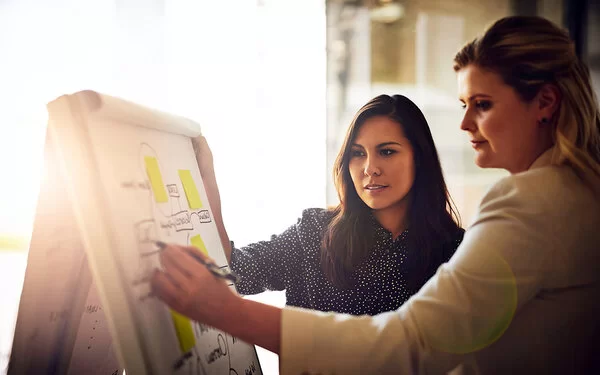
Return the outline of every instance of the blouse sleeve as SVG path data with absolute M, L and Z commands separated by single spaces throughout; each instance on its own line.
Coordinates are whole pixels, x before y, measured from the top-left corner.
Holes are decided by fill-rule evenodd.
M 547 234 L 547 226 L 544 222 L 544 213 L 537 209 L 535 194 L 522 194 L 510 176 L 494 186 L 482 201 L 476 220 L 465 234 L 463 241 L 450 261 L 440 266 L 434 277 L 398 310 L 371 317 L 317 313 L 295 308 L 285 308 L 282 315 L 281 368 L 282 374 L 317 374 L 385 373 L 406 374 L 448 372 L 467 359 L 466 355 L 489 345 L 502 335 L 519 309 L 539 291 L 543 282 L 552 239 Z
M 270 240 L 257 242 L 238 249 L 232 246 L 231 263 L 231 269 L 241 278 L 236 284 L 237 292 L 243 295 L 257 294 L 269 290 L 283 290 L 287 288 L 293 275 L 297 273 L 297 269 L 301 263 L 301 256 L 304 247 L 302 241 L 306 234 L 314 231 L 314 223 L 315 209 L 306 209 L 296 223 L 278 235 L 272 235 Z

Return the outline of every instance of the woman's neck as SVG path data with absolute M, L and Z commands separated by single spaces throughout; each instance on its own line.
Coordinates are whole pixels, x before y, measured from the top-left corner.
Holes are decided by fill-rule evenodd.
M 403 204 L 399 204 L 394 206 L 379 210 L 374 210 L 373 215 L 380 225 L 392 234 L 392 238 L 395 239 L 402 234 L 407 227 L 408 222 L 407 217 L 407 205 Z

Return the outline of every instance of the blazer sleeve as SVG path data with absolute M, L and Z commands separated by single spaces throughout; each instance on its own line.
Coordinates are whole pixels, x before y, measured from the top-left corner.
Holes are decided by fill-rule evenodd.
M 411 298 L 398 310 L 371 317 L 312 312 L 295 308 L 287 308 L 283 310 L 280 367 L 283 374 L 349 374 L 366 373 L 423 374 L 448 372 L 467 359 L 468 354 L 489 345 L 501 336 L 521 307 L 537 294 L 544 282 L 552 238 L 544 225 L 544 205 L 539 203 L 540 196 L 523 188 L 510 175 L 490 189 L 482 201 L 474 223 L 466 232 L 462 242 L 449 262 L 439 267 L 435 275 Z

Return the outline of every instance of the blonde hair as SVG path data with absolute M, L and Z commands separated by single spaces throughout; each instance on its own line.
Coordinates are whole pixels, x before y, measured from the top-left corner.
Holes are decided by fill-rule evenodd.
M 546 19 L 538 17 L 513 16 L 499 19 L 480 37 L 465 45 L 454 57 L 454 70 L 458 71 L 471 64 L 499 74 L 507 85 L 512 86 L 524 102 L 531 102 L 545 83 L 555 84 L 561 94 L 561 101 L 558 110 L 550 121 L 553 128 L 554 147 L 552 163 L 557 165 L 570 164 L 580 176 L 597 188 L 600 181 L 600 116 L 597 99 L 592 87 L 588 68 L 576 55 L 574 44 L 567 33 Z

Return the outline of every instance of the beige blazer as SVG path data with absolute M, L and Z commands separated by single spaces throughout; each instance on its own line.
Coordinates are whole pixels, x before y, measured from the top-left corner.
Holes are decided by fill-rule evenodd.
M 423 288 L 398 310 L 373 317 L 356 317 L 288 308 L 283 311 L 280 366 L 282 374 L 526 374 L 590 374 L 593 356 L 600 356 L 598 347 L 600 330 L 600 200 L 575 174 L 571 168 L 550 165 L 550 151 L 546 151 L 526 172 L 504 178 L 492 187 L 483 198 L 474 222 L 451 260 L 439 268 L 436 274 Z

